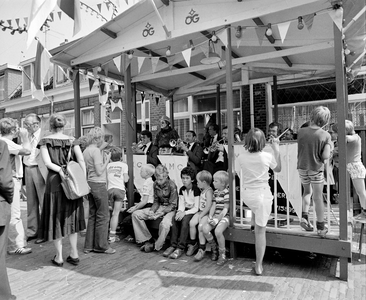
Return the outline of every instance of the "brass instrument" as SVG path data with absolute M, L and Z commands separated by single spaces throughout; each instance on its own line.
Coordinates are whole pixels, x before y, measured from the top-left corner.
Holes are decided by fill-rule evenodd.
M 177 148 L 181 147 L 182 144 L 187 145 L 189 144 L 187 143 L 181 139 L 177 139 L 177 140 L 172 139 L 169 141 L 169 145 L 173 148 L 175 147 Z
M 144 145 L 142 141 L 140 141 L 136 144 L 137 143 L 132 143 L 131 149 L 132 147 L 133 152 L 138 152 L 140 150 L 141 152 L 141 149 Z
M 204 148 L 205 149 L 203 151 L 205 155 L 209 154 L 209 152 L 214 152 L 218 150 L 218 146 L 223 140 L 225 145 L 225 139 L 223 138 L 218 141 L 213 142 L 211 146 Z

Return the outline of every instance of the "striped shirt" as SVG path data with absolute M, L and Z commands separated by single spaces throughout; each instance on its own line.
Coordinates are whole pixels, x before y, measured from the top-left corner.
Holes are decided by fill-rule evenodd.
M 214 192 L 213 203 L 216 203 L 215 211 L 214 216 L 219 215 L 222 211 L 224 208 L 224 204 L 229 204 L 229 193 L 228 189 L 225 189 L 221 191 L 215 190 Z M 228 216 L 228 211 L 227 214 L 224 216 Z

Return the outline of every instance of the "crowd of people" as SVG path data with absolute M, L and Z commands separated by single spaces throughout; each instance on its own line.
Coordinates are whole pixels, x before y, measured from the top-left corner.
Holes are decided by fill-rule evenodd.
M 204 258 L 207 244 L 211 250 L 211 259 L 221 266 L 227 261 L 224 234 L 229 225 L 229 183 L 227 146 L 228 140 L 228 127 L 221 129 L 215 124 L 210 124 L 203 144 L 198 143 L 195 131 L 187 130 L 184 140 L 180 140 L 177 132 L 171 127 L 169 117 L 161 117 L 161 130 L 153 142 L 151 131 L 141 131 L 141 141 L 133 146 L 133 152 L 148 156 L 146 164 L 142 165 L 140 174 L 144 181 L 140 200 L 121 212 L 122 204 L 126 199 L 126 182 L 130 181 L 127 164 L 122 161 L 122 149 L 105 141 L 105 136 L 101 128 L 95 127 L 84 136 L 78 139 L 64 134 L 66 120 L 63 115 L 55 113 L 49 119 L 49 132 L 46 136 L 41 130 L 39 117 L 34 114 L 26 115 L 23 128 L 19 128 L 17 121 L 10 118 L 0 119 L 0 209 L 0 276 L 5 272 L 5 248 L 8 240 L 7 253 L 21 255 L 31 253 L 32 249 L 26 243 L 33 239 L 37 244 L 53 240 L 55 254 L 51 261 L 55 266 L 62 267 L 64 262 L 63 249 L 63 238 L 68 237 L 71 248 L 65 261 L 76 266 L 80 263 L 77 245 L 78 233 L 85 232 L 84 254 L 92 252 L 110 254 L 117 252 L 110 245 L 120 240 L 116 229 L 122 229 L 126 235 L 125 241 L 136 243 L 142 252 L 161 252 L 164 257 L 176 259 L 185 254 L 199 261 Z M 263 274 L 263 259 L 266 247 L 266 226 L 271 213 L 273 196 L 269 184 L 269 171 L 281 172 L 281 162 L 279 146 L 280 138 L 280 123 L 270 123 L 267 138 L 262 130 L 253 127 L 244 137 L 244 152 L 237 158 L 242 172 L 242 201 L 252 210 L 252 224 L 255 234 L 256 262 L 253 270 L 256 275 Z M 309 209 L 312 198 L 316 214 L 316 232 L 321 237 L 325 237 L 328 229 L 324 221 L 323 189 L 324 183 L 324 162 L 335 156 L 334 138 L 323 127 L 329 125 L 330 113 L 328 108 L 320 106 L 312 110 L 309 122 L 297 131 L 298 155 L 297 167 L 303 188 L 303 207 L 300 225 L 305 231 L 314 231 L 309 219 Z M 362 211 L 355 219 L 366 219 L 365 168 L 361 161 L 361 139 L 355 132 L 352 122 L 346 120 L 347 168 L 359 197 Z M 82 199 L 68 200 L 60 182 L 65 176 L 64 168 L 69 156 L 81 166 L 90 187 L 90 194 Z M 158 155 L 175 152 L 188 156 L 188 164 L 181 171 L 182 186 L 178 191 L 176 183 L 170 179 L 168 169 L 160 163 Z M 25 181 L 27 200 L 27 225 L 25 231 L 20 214 L 20 195 L 24 184 L 23 177 Z M 0 284 L 0 291 L 6 295 L 11 294 L 7 277 Z M 158 235 L 154 237 L 149 223 L 158 219 Z M 287 140 L 294 140 L 294 132 L 288 128 L 283 136 Z M 235 141 L 242 140 L 241 132 L 234 130 Z M 171 234 L 170 247 L 164 248 L 168 234 Z M 273 151 L 262 151 L 269 142 Z M 331 126 L 332 132 L 338 133 L 337 123 Z

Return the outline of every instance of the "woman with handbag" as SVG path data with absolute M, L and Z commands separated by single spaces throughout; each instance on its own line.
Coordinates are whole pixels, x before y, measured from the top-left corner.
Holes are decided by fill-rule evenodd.
M 63 267 L 62 243 L 62 239 L 68 235 L 71 247 L 70 255 L 65 259 L 69 264 L 77 265 L 79 261 L 77 246 L 77 233 L 85 229 L 85 225 L 83 203 L 83 197 L 73 200 L 69 200 L 66 196 L 61 184 L 62 180 L 65 176 L 63 167 L 67 162 L 69 152 L 71 149 L 71 160 L 78 162 L 86 177 L 86 170 L 83 155 L 78 144 L 73 138 L 63 133 L 64 127 L 66 124 L 66 120 L 64 116 L 60 114 L 52 114 L 49 120 L 51 134 L 41 139 L 37 147 L 40 148 L 42 158 L 49 171 L 46 182 L 46 187 L 39 236 L 47 241 L 53 241 L 56 249 L 56 254 L 51 261 L 55 266 Z
M 107 175 L 106 170 L 112 153 L 105 153 L 103 158 L 101 147 L 104 143 L 104 133 L 100 127 L 95 127 L 89 131 L 87 135 L 89 144 L 83 153 L 87 171 L 87 180 L 92 192 L 89 195 L 89 216 L 85 242 L 84 253 L 88 253 L 92 251 L 99 253 L 112 254 L 116 252 L 116 250 L 110 247 L 108 243 L 109 220 L 110 220 L 108 199 L 107 182 Z

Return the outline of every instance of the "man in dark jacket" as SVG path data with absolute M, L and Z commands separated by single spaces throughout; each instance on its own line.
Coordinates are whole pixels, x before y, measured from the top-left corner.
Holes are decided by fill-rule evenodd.
M 12 178 L 12 170 L 9 157 L 10 157 L 7 145 L 4 141 L 0 140 L 0 300 L 16 299 L 11 295 L 11 291 L 8 278 L 6 267 L 6 251 L 7 247 L 8 231 L 11 213 L 11 205 L 13 198 L 14 186 Z

